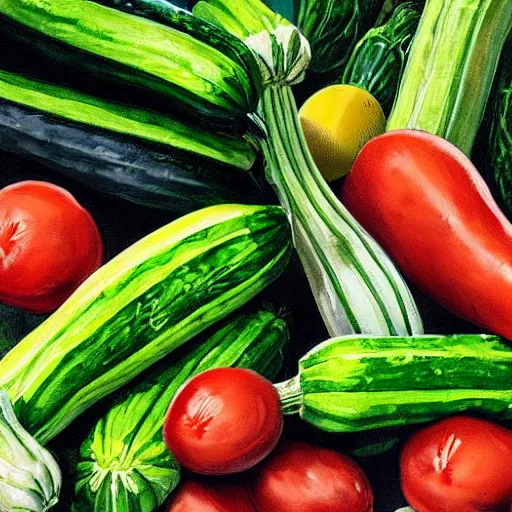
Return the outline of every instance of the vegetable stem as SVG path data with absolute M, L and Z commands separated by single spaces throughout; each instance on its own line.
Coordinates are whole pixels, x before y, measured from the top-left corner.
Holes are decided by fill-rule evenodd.
M 302 408 L 303 402 L 303 395 L 300 384 L 300 378 L 298 374 L 296 376 L 286 381 L 274 385 L 280 397 L 282 414 L 287 415 L 298 414 Z

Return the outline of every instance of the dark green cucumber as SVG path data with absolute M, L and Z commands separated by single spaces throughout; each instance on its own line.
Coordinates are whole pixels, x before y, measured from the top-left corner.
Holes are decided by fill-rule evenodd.
M 163 360 L 133 388 L 126 391 L 97 423 L 81 447 L 81 456 L 77 465 L 78 475 L 73 510 L 102 512 L 125 511 L 151 512 L 161 505 L 179 482 L 179 467 L 171 452 L 167 448 L 162 437 L 162 427 L 169 404 L 177 391 L 186 380 L 199 372 L 216 367 L 239 367 L 250 368 L 272 380 L 281 368 L 283 357 L 283 348 L 289 337 L 286 323 L 267 310 L 249 314 L 239 315 L 219 327 L 215 325 L 207 335 L 202 335 L 191 350 L 183 351 Z
M 187 213 L 210 205 L 241 202 L 248 204 L 265 202 L 262 191 L 251 176 L 230 165 L 164 144 L 151 143 L 140 138 L 56 117 L 42 111 L 0 99 L 0 149 L 11 152 L 15 152 L 36 160 L 92 188 L 142 205 L 178 213 Z
M 421 12 L 417 1 L 408 1 L 397 6 L 389 20 L 383 25 L 370 29 L 356 45 L 344 70 L 341 83 L 355 85 L 368 91 L 375 97 L 381 106 L 386 116 L 391 111 L 408 55 L 411 44 L 421 16 Z
M 121 253 L 89 277 L 62 306 L 11 350 L 0 362 L 0 387 L 7 390 L 20 422 L 40 443 L 46 443 L 92 404 L 132 379 L 152 364 L 249 300 L 277 277 L 287 264 L 291 250 L 290 230 L 285 213 L 280 207 L 264 206 L 225 205 L 212 207 L 189 214 L 154 232 Z
M 0 0 L 0 26 L 3 32 L 9 32 L 9 46 L 16 50 L 14 60 L 19 63 L 34 62 L 34 74 L 37 69 L 47 76 L 41 77 L 46 81 L 70 80 L 66 85 L 76 86 L 84 79 L 87 87 L 96 83 L 96 90 L 86 91 L 95 94 L 106 84 L 105 91 L 110 90 L 110 99 L 121 98 L 131 90 L 134 104 L 149 105 L 159 111 L 215 128 L 227 130 L 240 129 L 247 126 L 247 114 L 253 112 L 258 101 L 257 86 L 258 75 L 249 76 L 248 70 L 256 64 L 248 62 L 253 58 L 247 51 L 235 60 L 231 59 L 224 50 L 194 37 L 187 32 L 85 0 L 40 2 L 36 0 Z M 31 52 L 38 58 L 28 61 L 22 55 L 18 57 L 18 52 Z M 189 13 L 183 15 L 187 26 Z M 179 26 L 177 14 L 175 26 Z M 242 67 L 240 60 L 248 64 Z
M 329 340 L 317 346 L 300 360 L 298 377 L 277 385 L 285 413 L 299 413 L 303 419 L 324 430 L 335 432 L 354 432 L 386 427 L 394 427 L 431 421 L 451 414 L 469 411 L 477 412 L 495 420 L 512 420 L 512 349 L 495 336 L 485 335 L 462 335 L 444 336 L 424 335 L 406 338 L 386 337 L 348 336 Z

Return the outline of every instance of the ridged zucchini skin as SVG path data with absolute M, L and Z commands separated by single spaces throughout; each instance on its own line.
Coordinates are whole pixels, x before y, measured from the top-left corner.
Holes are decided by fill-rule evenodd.
M 399 91 L 387 124 L 388 131 L 406 128 L 420 130 L 439 135 L 452 143 L 470 157 L 476 134 L 481 123 L 501 53 L 512 23 L 512 2 L 508 0 L 427 0 L 410 52 L 409 58 L 400 84 Z
M 19 52 L 32 52 L 37 58 L 27 62 L 43 61 L 33 67 L 45 73 L 48 80 L 64 80 L 65 85 L 79 85 L 82 80 L 97 82 L 95 91 L 108 90 L 112 99 L 130 94 L 130 103 L 146 105 L 165 113 L 215 129 L 244 131 L 248 124 L 247 114 L 255 110 L 258 99 L 256 82 L 259 75 L 249 76 L 248 69 L 254 64 L 240 65 L 240 56 L 236 61 L 230 58 L 223 49 L 202 41 L 183 31 L 86 0 L 40 2 L 36 0 L 0 0 L 0 27 L 9 33 L 10 45 Z M 246 63 L 253 57 L 246 51 L 243 58 Z
M 280 370 L 283 360 L 283 349 L 289 338 L 288 328 L 285 322 L 269 311 L 258 311 L 253 313 L 238 315 L 219 326 L 213 326 L 214 331 L 195 340 L 193 348 L 164 359 L 133 388 L 128 390 L 96 424 L 82 445 L 77 469 L 76 496 L 73 505 L 73 511 L 118 512 L 151 512 L 161 505 L 179 482 L 180 473 L 179 466 L 163 441 L 162 428 L 166 412 L 173 397 L 186 380 L 199 372 L 216 367 L 239 367 L 250 368 L 270 379 L 274 378 Z
M 155 231 L 121 253 L 88 278 L 62 306 L 11 350 L 0 362 L 0 387 L 7 389 L 20 423 L 40 442 L 45 444 L 92 404 L 132 379 L 152 364 L 249 300 L 277 277 L 287 264 L 291 249 L 290 231 L 286 216 L 280 207 L 267 206 L 218 205 L 189 214 Z
M 264 203 L 263 193 L 251 176 L 234 167 L 170 146 L 145 142 L 139 138 L 60 118 L 35 109 L 0 99 L 0 149 L 21 154 L 44 164 L 75 180 L 104 193 L 113 195 L 147 207 L 183 214 L 212 205 L 241 202 L 253 204 Z
M 329 340 L 317 346 L 300 360 L 298 377 L 278 386 L 285 412 L 299 412 L 304 420 L 324 430 L 334 432 L 353 432 L 388 427 L 395 427 L 431 421 L 451 414 L 471 411 L 485 415 L 495 420 L 510 420 L 512 416 L 512 349 L 497 337 L 488 335 L 461 335 L 445 336 L 426 335 L 406 338 L 394 337 L 344 337 Z
M 421 14 L 417 1 L 410 1 L 398 5 L 389 20 L 383 25 L 370 29 L 356 45 L 343 71 L 341 83 L 359 86 L 371 93 L 378 101 L 387 117 L 392 108 L 414 35 L 416 31 Z

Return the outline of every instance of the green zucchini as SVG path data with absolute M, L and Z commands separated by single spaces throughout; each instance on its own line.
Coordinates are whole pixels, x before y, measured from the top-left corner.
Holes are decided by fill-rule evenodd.
M 340 83 L 355 85 L 368 91 L 375 97 L 381 106 L 387 117 L 392 107 L 414 35 L 416 31 L 421 14 L 420 10 L 416 1 L 409 1 L 398 5 L 387 22 L 383 25 L 370 29 L 356 45 L 344 69 Z
M 39 82 L 20 75 L 0 70 L 0 98 L 12 102 L 49 113 L 62 118 L 130 135 L 165 145 L 245 169 L 249 169 L 255 158 L 254 152 L 245 141 L 206 131 L 198 132 L 197 128 L 174 120 L 169 117 L 129 106 L 112 103 L 59 86 Z
M 38 161 L 90 187 L 146 206 L 183 214 L 211 205 L 240 202 L 254 204 L 265 203 L 264 193 L 249 173 L 243 172 L 238 168 L 178 147 L 149 141 L 126 133 L 122 133 L 66 119 L 38 109 L 0 99 L 0 149 L 21 154 Z M 249 165 L 252 160 L 251 149 L 240 140 L 240 151 L 233 147 L 231 164 Z M 193 137 L 201 143 L 202 134 L 207 145 L 210 133 L 195 131 Z M 231 139 L 215 136 L 213 140 L 219 141 L 221 149 L 223 141 L 237 145 Z M 97 125 L 107 118 L 97 114 L 90 119 Z M 126 126 L 127 119 L 123 117 L 119 125 Z M 40 107 L 48 107 L 52 103 L 45 101 Z M 184 138 L 183 143 L 190 147 L 188 139 Z M 207 146 L 199 150 L 206 153 Z
M 492 96 L 489 102 L 487 110 L 490 129 L 486 134 L 485 155 L 485 166 L 489 169 L 500 203 L 508 217 L 512 220 L 512 32 L 503 53 Z
M 345 64 L 355 45 L 365 32 L 373 26 L 385 0 L 298 0 L 297 25 L 309 42 L 311 46 L 312 59 L 309 67 L 311 71 L 323 73 L 330 72 L 339 73 Z
M 329 340 L 317 346 L 299 361 L 299 374 L 291 380 L 277 385 L 285 414 L 299 413 L 303 419 L 321 429 L 333 432 L 352 432 L 389 427 L 395 427 L 431 421 L 451 414 L 469 411 L 480 413 L 496 420 L 512 420 L 512 349 L 498 337 L 487 335 L 460 335 L 446 336 L 425 335 L 405 338 L 395 337 L 344 337 Z
M 395 103 L 387 124 L 387 130 L 408 128 L 421 130 L 436 134 L 450 141 L 469 156 L 478 130 L 482 120 L 501 52 L 512 24 L 512 2 L 508 0 L 428 0 L 417 31 Z
M 200 210 L 179 219 L 147 236 L 121 253 L 89 277 L 61 307 L 12 349 L 0 362 L 0 387 L 7 391 L 18 419 L 26 430 L 40 443 L 45 444 L 94 403 L 132 379 L 152 364 L 252 298 L 279 275 L 289 260 L 291 243 L 289 227 L 285 213 L 279 206 L 224 205 Z M 8 450 L 9 461 L 0 460 L 0 464 L 16 464 L 16 451 L 13 447 Z M 15 489 L 27 487 L 23 482 L 11 482 Z M 30 475 L 31 480 L 37 482 L 38 475 Z M 3 440 L 0 434 L 0 449 Z
M 190 377 L 209 368 L 232 366 L 250 368 L 270 379 L 276 376 L 283 362 L 283 349 L 289 335 L 286 323 L 267 310 L 237 316 L 218 328 L 214 326 L 215 332 L 196 341 L 193 348 L 164 360 L 147 376 L 143 375 L 139 383 L 123 395 L 95 425 L 81 447 L 77 471 L 76 494 L 73 510 L 96 512 L 127 511 L 151 512 L 161 505 L 179 482 L 179 466 L 163 441 L 162 428 L 166 412 L 170 402 L 181 385 Z
M 258 100 L 258 74 L 250 74 L 255 65 L 250 51 L 240 52 L 240 41 L 229 54 L 225 48 L 229 43 L 229 36 L 218 48 L 214 45 L 220 40 L 220 29 L 213 29 L 218 36 L 207 43 L 195 37 L 190 26 L 190 13 L 181 10 L 175 17 L 174 28 L 86 0 L 54 0 L 43 2 L 36 0 L 0 0 L 0 26 L 9 32 L 14 53 L 32 51 L 38 58 L 29 62 L 44 72 L 50 65 L 50 82 L 52 75 L 78 84 L 83 80 L 104 83 L 121 97 L 129 90 L 135 90 L 131 97 L 140 99 L 143 106 L 149 97 L 150 105 L 160 111 L 215 129 L 237 130 L 247 126 L 247 114 L 254 111 Z M 187 29 L 182 32 L 180 17 Z M 17 58 L 18 63 L 28 59 Z M 239 54 L 236 58 L 231 58 L 235 52 Z M 209 25 L 201 30 L 209 31 Z

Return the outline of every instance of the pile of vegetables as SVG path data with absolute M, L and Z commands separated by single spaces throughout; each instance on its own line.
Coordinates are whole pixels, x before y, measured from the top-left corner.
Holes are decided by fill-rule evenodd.
M 0 157 L 19 159 L 23 180 L 7 180 L 0 192 L 0 302 L 12 308 L 9 315 L 29 314 L 37 327 L 12 338 L 0 362 L 0 511 L 139 512 L 284 512 L 392 512 L 408 503 L 412 512 L 502 512 L 512 507 L 512 324 L 512 226 L 511 222 L 512 118 L 512 3 L 508 0 L 313 1 L 199 0 L 183 7 L 168 0 L 0 0 L 0 43 L 13 50 L 0 55 Z M 380 457 L 395 461 L 402 500 L 384 503 L 373 464 Z M 122 247 L 115 247 L 109 216 L 121 207 Z M 460 324 L 436 323 L 440 313 L 463 319 Z M 71 463 L 58 447 L 61 438 L 73 452 Z M 100 201 L 111 214 L 95 213 Z

